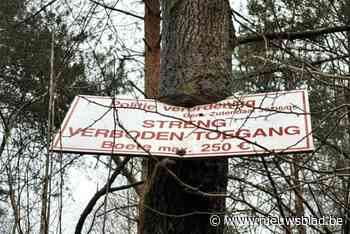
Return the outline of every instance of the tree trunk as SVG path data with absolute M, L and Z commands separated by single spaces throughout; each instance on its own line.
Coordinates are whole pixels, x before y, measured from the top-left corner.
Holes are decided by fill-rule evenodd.
M 303 186 L 302 186 L 299 173 L 300 169 L 298 166 L 299 162 L 295 160 L 294 164 L 290 165 L 292 166 L 292 175 L 293 183 L 295 187 L 295 211 L 296 217 L 300 217 L 301 219 L 304 215 L 305 217 L 304 203 L 303 199 L 304 195 L 303 190 Z M 298 234 L 306 234 L 306 227 L 303 225 L 299 225 L 297 226 L 298 232 Z
M 158 87 L 160 75 L 160 4 L 159 0 L 144 0 L 145 8 L 144 24 L 145 46 L 145 63 L 144 67 L 145 95 L 147 98 L 158 99 Z M 144 227 L 144 218 L 143 199 L 141 198 L 139 202 L 139 206 L 138 229 L 138 234 L 142 234 Z M 141 174 L 142 180 L 147 180 L 148 158 L 144 158 L 142 161 L 142 170 Z M 142 191 L 144 191 L 144 185 L 142 185 Z
M 232 28 L 229 3 L 225 0 L 162 0 L 162 40 L 160 84 L 159 93 L 161 101 L 178 106 L 191 106 L 218 101 L 230 95 L 232 80 L 232 71 L 230 41 L 230 32 Z M 201 191 L 211 193 L 226 193 L 228 163 L 227 159 L 200 159 L 188 161 L 163 159 L 159 164 L 149 159 L 148 178 L 145 187 L 143 208 L 144 206 L 143 234 L 163 234 L 188 233 L 192 234 L 223 233 L 224 226 L 222 221 L 218 227 L 211 227 L 209 221 L 210 213 L 221 213 L 225 211 L 225 198 L 221 196 L 204 196 L 187 189 L 176 180 L 165 168 L 169 169 L 181 180 L 185 183 L 196 188 Z
M 145 34 L 145 93 L 148 98 L 158 98 L 158 86 L 160 73 L 159 69 L 160 65 L 160 29 L 160 7 L 159 0 L 144 0 L 145 8 L 144 26 Z
M 163 16 L 160 86 L 159 92 L 160 100 L 170 104 L 182 106 L 192 106 L 207 103 L 211 103 L 225 98 L 231 94 L 232 90 L 232 65 L 231 61 L 232 57 L 230 44 L 231 28 L 230 6 L 227 0 L 195 0 L 191 1 L 187 0 L 162 0 L 162 16 Z

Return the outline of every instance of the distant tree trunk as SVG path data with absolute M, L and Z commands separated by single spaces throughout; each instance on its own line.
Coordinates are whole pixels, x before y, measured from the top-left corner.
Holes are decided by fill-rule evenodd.
M 159 70 L 160 66 L 160 5 L 159 0 L 145 0 L 145 15 L 144 19 L 145 41 L 145 95 L 149 98 L 158 98 L 158 88 L 160 72 Z
M 292 175 L 293 183 L 295 187 L 295 211 L 296 217 L 301 217 L 305 216 L 304 203 L 303 203 L 304 198 L 303 187 L 301 183 L 299 172 L 300 170 L 298 161 L 295 161 L 294 164 L 290 165 L 292 166 Z M 298 232 L 300 234 L 306 234 L 306 227 L 303 225 L 299 225 L 297 226 Z
M 349 173 L 347 176 L 343 177 L 345 179 L 343 180 L 344 186 L 344 216 L 343 221 L 344 219 L 343 228 L 343 233 L 350 233 L 350 181 Z M 345 17 L 345 24 L 350 24 L 350 3 L 348 0 L 345 5 L 344 15 Z M 349 90 L 350 84 L 348 80 L 347 84 L 345 81 L 344 87 L 346 87 L 343 92 L 344 92 L 345 103 L 349 103 L 350 101 L 350 94 Z M 347 126 L 347 135 L 350 139 L 350 108 L 348 107 L 347 106 L 348 116 L 347 114 L 347 119 L 343 120 L 345 121 L 344 125 Z M 350 54 L 350 32 L 348 31 L 346 32 L 347 46 L 347 53 Z M 346 60 L 348 61 L 347 67 L 348 65 L 348 74 L 350 74 L 350 60 Z M 347 163 L 346 163 L 348 167 L 349 167 L 349 159 L 346 159 Z M 349 168 L 347 168 L 348 172 Z
M 232 26 L 230 14 L 230 7 L 227 0 L 162 0 L 161 4 L 162 8 L 162 35 L 161 72 L 159 94 L 161 101 L 180 106 L 191 106 L 218 101 L 230 95 L 232 80 L 231 47 L 230 40 Z M 216 227 L 211 227 L 209 221 L 210 213 L 225 212 L 225 197 L 218 197 L 202 196 L 181 186 L 167 171 L 163 166 L 165 166 L 172 171 L 184 182 L 205 192 L 212 193 L 226 193 L 228 164 L 227 159 L 217 159 L 205 160 L 201 159 L 184 161 L 164 159 L 159 167 L 154 160 L 149 160 L 148 175 L 148 182 L 145 186 L 144 205 L 143 234 L 163 234 L 188 233 L 192 234 L 223 233 L 223 225 Z
M 159 0 L 144 0 L 145 8 L 144 24 L 145 56 L 144 74 L 145 88 L 145 95 L 147 98 L 158 99 L 158 87 L 160 76 L 160 4 Z M 138 234 L 142 234 L 144 227 L 144 217 L 143 200 L 141 197 L 139 204 L 138 232 Z M 149 158 L 143 158 L 142 161 L 142 180 L 146 180 L 147 178 L 148 162 Z M 144 185 L 141 185 L 143 190 Z

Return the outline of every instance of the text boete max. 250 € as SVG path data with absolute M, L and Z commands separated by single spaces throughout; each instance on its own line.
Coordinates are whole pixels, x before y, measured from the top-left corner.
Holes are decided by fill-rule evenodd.
M 110 97 L 88 96 L 76 96 L 51 146 L 51 150 L 76 153 L 135 155 L 150 155 L 188 158 L 249 155 L 312 151 L 314 148 L 313 144 L 309 106 L 307 93 L 304 89 L 280 92 L 256 94 L 231 97 L 220 102 L 188 108 L 167 105 L 154 100 L 128 99 L 119 99 Z

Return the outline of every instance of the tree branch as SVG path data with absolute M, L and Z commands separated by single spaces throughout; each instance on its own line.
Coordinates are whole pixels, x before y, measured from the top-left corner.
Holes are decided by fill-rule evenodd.
M 124 167 L 129 161 L 131 157 L 126 157 L 118 167 L 113 173 L 111 177 L 103 187 L 98 191 L 95 194 L 91 199 L 88 204 L 85 208 L 80 217 L 75 229 L 75 234 L 81 234 L 83 227 L 84 223 L 86 219 L 93 209 L 99 198 L 106 194 L 107 189 L 110 191 L 111 186 L 114 181 L 119 174 L 120 174 Z
M 129 184 L 133 184 L 135 185 L 134 187 L 135 191 L 139 197 L 140 195 L 141 197 L 143 190 L 143 184 L 136 184 L 137 182 L 136 178 L 134 177 L 128 168 L 124 167 L 121 172 L 122 175 L 126 177 L 129 183 Z M 122 164 L 122 162 L 118 156 L 113 155 L 112 158 L 113 160 L 116 164 L 118 166 Z
M 275 32 L 257 35 L 244 35 L 237 38 L 237 40 L 236 45 L 240 45 L 249 43 L 254 42 L 258 42 L 266 40 L 264 39 L 275 40 L 289 40 L 304 39 L 311 38 L 323 35 L 328 34 L 346 31 L 350 31 L 350 25 L 346 25 L 344 26 L 340 26 L 324 28 L 313 30 L 309 30 L 297 32 Z
M 130 16 L 134 17 L 141 20 L 144 20 L 144 18 L 135 14 L 134 14 L 130 12 L 115 8 L 102 3 L 98 2 L 94 0 L 89 0 L 92 2 L 97 5 L 113 11 L 116 11 L 124 14 Z
M 114 192 L 127 189 L 133 187 L 144 184 L 144 181 L 139 181 L 132 184 L 129 184 L 117 187 L 114 187 L 110 188 L 110 191 L 111 193 Z
M 43 11 L 50 6 L 56 2 L 58 0 L 53 0 L 49 2 L 43 6 L 36 12 L 23 20 L 16 24 L 15 26 L 18 26 L 24 23 L 29 21 L 29 20 L 33 19 L 37 16 Z

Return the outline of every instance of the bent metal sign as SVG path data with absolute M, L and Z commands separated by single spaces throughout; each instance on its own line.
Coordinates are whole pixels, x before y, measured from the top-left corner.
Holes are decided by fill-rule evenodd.
M 167 105 L 154 100 L 125 99 L 97 96 L 76 96 L 51 146 L 51 151 L 93 154 L 143 155 L 149 155 L 184 158 L 191 158 L 266 154 L 300 152 L 306 152 L 314 149 L 311 131 L 311 124 L 307 91 L 303 90 L 296 90 L 282 92 L 266 93 L 238 96 L 234 96 L 220 102 L 188 108 Z

